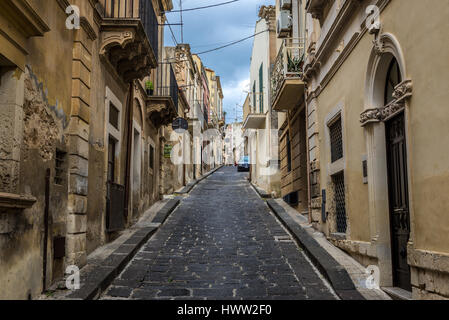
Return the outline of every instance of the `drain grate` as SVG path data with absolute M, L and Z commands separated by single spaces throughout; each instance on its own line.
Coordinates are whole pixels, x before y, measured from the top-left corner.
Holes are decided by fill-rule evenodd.
M 274 236 L 276 242 L 293 242 L 293 241 L 290 236 Z

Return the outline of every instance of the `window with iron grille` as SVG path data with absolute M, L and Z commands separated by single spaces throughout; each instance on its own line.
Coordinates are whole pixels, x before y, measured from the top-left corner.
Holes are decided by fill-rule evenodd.
M 55 172 L 54 183 L 58 185 L 62 185 L 64 180 L 64 175 L 65 169 L 64 171 L 64 166 L 66 155 L 66 153 L 58 149 L 56 150 L 55 161 Z
M 119 110 L 111 103 L 110 102 L 109 115 L 109 123 L 113 126 L 118 130 L 119 128 Z
M 336 210 L 336 225 L 338 233 L 346 233 L 347 227 L 346 209 L 345 202 L 345 188 L 344 173 L 342 172 L 331 177 L 334 185 L 334 194 Z
M 368 183 L 368 175 L 367 160 L 363 160 L 362 163 L 363 179 L 363 181 L 365 184 Z
M 342 133 L 342 129 L 341 118 L 340 118 L 335 121 L 329 126 L 330 141 L 331 147 L 331 159 L 332 163 L 342 158 L 343 158 L 343 148 Z

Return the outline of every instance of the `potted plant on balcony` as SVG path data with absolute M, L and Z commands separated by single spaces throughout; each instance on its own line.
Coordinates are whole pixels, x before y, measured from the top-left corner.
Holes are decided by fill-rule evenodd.
M 287 65 L 288 72 L 301 74 L 303 69 L 304 59 L 304 55 L 303 55 L 300 57 L 292 56 L 294 57 L 292 57 L 289 52 L 287 55 L 288 63 L 288 67 Z
M 147 95 L 152 96 L 154 92 L 154 86 L 152 82 L 152 81 L 148 80 L 150 81 L 146 81 L 145 86 L 146 91 Z

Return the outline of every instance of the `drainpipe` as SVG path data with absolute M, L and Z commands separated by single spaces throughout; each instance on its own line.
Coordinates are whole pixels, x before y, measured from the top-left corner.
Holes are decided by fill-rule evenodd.
M 131 174 L 130 169 L 131 171 L 131 154 L 132 150 L 133 118 L 133 81 L 131 81 L 129 85 L 129 89 L 127 107 L 127 122 L 128 126 L 127 133 L 127 141 L 126 156 L 125 179 L 125 206 L 124 211 L 125 219 L 129 218 L 130 189 L 131 185 L 130 180 Z

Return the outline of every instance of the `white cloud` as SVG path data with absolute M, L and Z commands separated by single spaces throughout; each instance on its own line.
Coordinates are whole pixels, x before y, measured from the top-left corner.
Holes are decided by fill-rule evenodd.
M 249 76 L 232 81 L 226 82 L 223 87 L 224 101 L 224 109 L 227 113 L 227 122 L 234 122 L 237 116 L 237 121 L 241 121 L 242 113 L 242 106 L 245 100 L 250 83 Z

